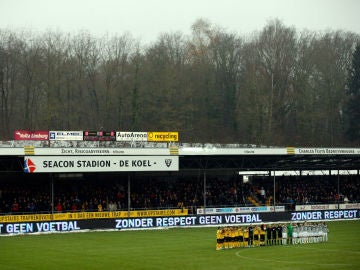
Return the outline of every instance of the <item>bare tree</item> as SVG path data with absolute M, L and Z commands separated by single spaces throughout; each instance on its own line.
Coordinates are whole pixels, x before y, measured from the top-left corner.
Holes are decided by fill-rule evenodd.
M 268 135 L 270 140 L 281 139 L 277 133 L 275 137 L 274 130 L 280 131 L 280 133 L 286 133 L 286 128 L 285 124 L 290 108 L 292 93 L 292 83 L 295 59 L 296 59 L 296 34 L 295 29 L 286 27 L 278 20 L 274 20 L 269 23 L 261 32 L 257 42 L 257 50 L 259 58 L 259 64 L 263 70 L 265 76 L 264 79 L 268 82 L 267 91 L 268 103 L 269 101 L 267 116 Z
M 129 119 L 132 119 L 131 115 L 132 109 L 129 101 L 132 94 L 130 90 L 134 71 L 131 67 L 131 60 L 135 52 L 137 44 L 128 33 L 119 37 L 116 36 L 103 40 L 104 45 L 101 54 L 101 69 L 104 91 L 104 97 L 101 106 L 106 109 L 101 111 L 102 122 L 105 127 L 114 126 L 119 128 L 121 127 L 127 129 L 129 128 Z
M 8 30 L 1 30 L 0 33 L 0 94 L 1 103 L 0 132 L 0 136 L 7 139 L 10 139 L 12 135 L 11 130 L 14 127 L 9 119 L 15 120 L 19 120 L 13 118 L 13 113 L 16 108 L 14 102 L 14 100 L 17 95 L 16 91 L 18 87 L 20 74 L 20 66 L 21 57 L 20 53 L 21 49 L 24 45 L 22 41 L 17 37 L 17 35 Z

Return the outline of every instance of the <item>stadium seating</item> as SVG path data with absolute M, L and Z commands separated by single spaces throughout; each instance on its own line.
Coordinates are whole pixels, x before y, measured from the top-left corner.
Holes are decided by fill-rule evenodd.
M 52 202 L 54 202 L 54 209 L 61 211 L 97 211 L 101 207 L 102 211 L 128 209 L 128 177 L 120 178 L 105 174 L 101 176 L 90 174 L 82 179 L 55 179 L 53 187 L 51 185 L 50 180 L 45 177 L 34 179 L 20 178 L 14 179 L 9 178 L 0 180 L 0 213 L 19 213 L 48 212 L 52 211 Z M 191 213 L 204 205 L 204 192 L 203 179 L 196 177 L 138 177 L 130 180 L 130 209 L 159 209 L 185 207 L 189 209 Z M 276 205 L 286 205 L 288 209 L 293 209 L 296 204 L 309 204 L 342 202 L 345 197 L 351 202 L 360 202 L 360 185 L 355 176 L 342 176 L 339 182 L 339 195 L 337 177 L 322 176 L 288 177 L 280 177 L 276 179 Z M 254 178 L 251 182 L 245 183 L 236 178 L 209 177 L 206 182 L 206 207 L 240 206 L 253 205 L 248 198 L 256 198 L 259 186 L 263 186 L 265 190 L 265 197 L 264 204 L 268 204 L 273 198 L 273 180 L 265 178 Z M 61 204 L 61 208 L 56 208 L 57 204 Z M 258 199 L 255 204 L 260 204 Z M 52 188 L 54 192 L 52 197 Z

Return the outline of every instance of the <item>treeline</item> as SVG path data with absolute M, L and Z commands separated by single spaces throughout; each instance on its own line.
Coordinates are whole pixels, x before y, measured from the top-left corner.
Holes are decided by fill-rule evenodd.
M 35 130 L 94 130 L 139 131 L 179 131 L 181 142 L 207 142 L 289 146 L 350 146 L 359 141 L 356 136 L 349 139 L 346 135 L 346 101 L 349 95 L 346 91 L 354 52 L 360 37 L 354 33 L 339 31 L 330 31 L 322 33 L 308 31 L 298 32 L 295 28 L 286 26 L 278 20 L 271 21 L 260 31 L 245 37 L 231 33 L 204 20 L 198 20 L 192 26 L 192 33 L 188 36 L 178 33 L 166 33 L 161 35 L 150 45 L 144 46 L 128 34 L 96 38 L 85 32 L 71 35 L 59 32 L 33 33 L 0 29 L 0 89 L 1 93 L 0 140 L 13 139 L 13 131 L 18 129 Z

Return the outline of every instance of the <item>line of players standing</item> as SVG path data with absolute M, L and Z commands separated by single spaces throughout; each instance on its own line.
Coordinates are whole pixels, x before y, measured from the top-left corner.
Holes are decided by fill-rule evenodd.
M 240 247 L 251 247 L 277 245 L 300 244 L 324 242 L 328 240 L 328 229 L 326 223 L 309 223 L 305 222 L 303 223 L 290 223 L 253 225 L 245 226 L 238 226 L 218 227 L 216 235 L 217 239 L 216 250 L 228 249 Z

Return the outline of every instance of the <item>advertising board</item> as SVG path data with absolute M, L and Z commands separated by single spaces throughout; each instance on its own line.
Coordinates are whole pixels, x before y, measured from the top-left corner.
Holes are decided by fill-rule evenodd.
M 114 131 L 108 131 L 110 132 L 104 131 L 84 131 L 83 134 L 83 140 L 86 141 L 115 141 L 116 139 L 116 132 Z
M 148 139 L 148 133 L 146 132 L 116 132 L 116 141 L 139 141 L 146 142 Z
M 145 217 L 123 218 L 84 219 L 74 220 L 58 220 L 46 221 L 18 222 L 0 223 L 0 234 L 4 235 L 9 234 L 49 233 L 50 232 L 62 232 L 86 230 L 111 230 L 134 229 L 148 229 L 178 227 L 215 226 L 224 226 L 256 224 L 276 222 L 298 222 L 345 220 L 360 219 L 360 209 L 350 209 L 348 210 L 331 210 L 313 211 L 295 212 L 255 213 L 233 214 L 211 215 L 194 215 L 172 216 L 157 216 Z
M 26 140 L 41 141 L 45 141 L 49 140 L 49 131 L 39 131 L 21 130 L 15 130 L 14 133 L 14 140 Z
M 82 141 L 83 139 L 83 131 L 49 131 L 49 140 L 55 140 L 53 141 L 63 140 L 67 140 Z
M 46 172 L 44 173 L 65 172 L 105 172 L 128 171 L 179 171 L 179 156 L 24 156 L 24 172 L 29 173 L 39 173 Z
M 178 132 L 148 132 L 148 141 L 151 142 L 177 142 L 179 141 L 179 137 Z

